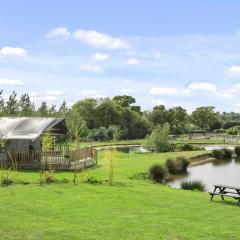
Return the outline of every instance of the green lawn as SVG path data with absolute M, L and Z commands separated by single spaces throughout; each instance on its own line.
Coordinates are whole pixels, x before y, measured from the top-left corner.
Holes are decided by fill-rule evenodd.
M 80 239 L 93 240 L 145 239 L 149 240 L 170 239 L 240 239 L 238 228 L 240 219 L 240 209 L 233 204 L 226 204 L 219 201 L 210 202 L 208 194 L 174 189 L 142 180 L 132 180 L 128 178 L 137 173 L 146 172 L 151 165 L 156 162 L 163 163 L 168 156 L 182 155 L 193 156 L 200 152 L 190 152 L 186 153 L 148 154 L 129 154 L 119 153 L 115 162 L 115 183 L 113 187 L 106 184 L 94 185 L 79 182 L 76 186 L 70 183 L 57 183 L 41 186 L 37 183 L 39 176 L 38 172 L 20 172 L 16 178 L 32 182 L 27 185 L 14 185 L 7 187 L 0 187 L 0 239 Z M 79 174 L 78 179 L 81 180 L 84 174 L 103 180 L 107 179 L 108 166 L 102 151 L 99 155 L 99 166 L 93 169 L 89 169 Z M 73 173 L 68 172 L 54 173 L 57 179 L 67 178 L 71 181 Z

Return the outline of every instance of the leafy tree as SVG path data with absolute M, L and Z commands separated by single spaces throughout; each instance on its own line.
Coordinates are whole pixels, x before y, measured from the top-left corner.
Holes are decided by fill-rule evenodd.
M 154 129 L 148 140 L 148 145 L 155 146 L 157 151 L 160 152 L 164 152 L 169 151 L 170 146 L 169 141 L 170 125 L 167 123 L 165 123 L 165 124 L 161 126 L 162 125 L 157 125 Z
M 196 110 L 192 112 L 191 119 L 192 123 L 196 125 L 202 129 L 203 130 L 209 130 L 214 129 L 213 126 L 220 121 L 219 120 L 218 113 L 214 112 L 215 107 L 211 106 L 205 106 L 207 107 L 202 107 L 196 108 Z
M 110 125 L 108 129 L 108 134 L 109 138 L 115 141 L 119 140 L 120 139 L 121 139 L 123 132 L 121 129 L 121 127 L 117 125 Z
M 132 96 L 125 95 L 121 95 L 123 96 L 117 96 L 113 97 L 113 101 L 114 101 L 118 104 L 123 107 L 131 107 L 129 106 L 133 104 L 136 103 L 135 97 L 134 99 Z
M 134 139 L 140 138 L 144 138 L 147 134 L 149 130 L 150 126 L 148 121 L 146 117 L 134 111 L 127 109 L 126 108 L 123 114 L 125 122 L 124 129 L 125 127 L 125 138 Z
M 168 122 L 168 112 L 165 107 L 164 105 L 158 105 L 160 106 L 155 106 L 152 111 L 148 114 L 148 117 L 150 121 L 153 125 L 153 126 L 160 125 L 158 124 L 162 125 L 167 122 Z
M 94 139 L 99 141 L 103 141 L 108 140 L 108 132 L 107 128 L 103 127 L 101 127 L 97 129 L 93 129 L 92 132 Z
M 96 100 L 91 98 L 86 98 L 88 99 L 81 100 L 74 104 L 72 108 L 73 111 L 78 113 L 83 119 L 86 123 L 88 128 L 91 129 L 95 127 L 96 127 L 96 120 L 95 122 L 96 112 L 97 102 Z
M 169 122 L 171 126 L 171 133 L 176 134 L 180 134 L 186 132 L 187 117 L 187 113 L 186 109 L 185 109 L 180 106 L 176 107 L 175 107 L 169 110 L 170 121 Z
M 66 114 L 66 124 L 69 130 L 69 137 L 72 139 L 77 139 L 87 137 L 89 133 L 89 130 L 86 123 L 83 119 L 78 112 L 70 111 Z
M 123 121 L 123 118 L 121 114 L 121 110 L 119 106 L 117 105 L 115 101 L 110 100 L 109 98 L 104 98 L 106 99 L 102 99 L 96 109 L 96 126 L 99 127 L 103 126 L 107 128 L 111 125 L 115 124 L 116 125 L 121 125 Z
M 19 112 L 19 104 L 17 98 L 17 94 L 14 90 L 13 92 L 9 97 L 8 101 L 6 103 L 5 110 L 6 114 L 11 115 L 9 116 L 14 116 L 18 114 Z

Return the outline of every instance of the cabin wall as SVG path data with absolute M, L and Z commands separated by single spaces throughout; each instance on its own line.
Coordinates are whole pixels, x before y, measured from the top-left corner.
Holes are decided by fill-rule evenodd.
M 40 138 L 35 139 L 37 140 L 31 141 L 33 140 L 28 140 L 16 139 L 8 140 L 8 144 L 7 144 L 10 149 L 17 149 L 24 150 L 29 149 L 40 150 Z

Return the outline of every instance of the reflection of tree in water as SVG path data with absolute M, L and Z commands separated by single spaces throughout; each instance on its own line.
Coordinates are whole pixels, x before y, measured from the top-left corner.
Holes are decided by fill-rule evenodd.
M 226 165 L 230 163 L 231 161 L 232 163 L 232 159 L 231 158 L 227 158 L 225 159 L 217 159 L 213 161 L 213 165 L 215 166 Z
M 240 163 L 240 157 L 236 157 L 238 158 L 235 158 L 235 163 Z

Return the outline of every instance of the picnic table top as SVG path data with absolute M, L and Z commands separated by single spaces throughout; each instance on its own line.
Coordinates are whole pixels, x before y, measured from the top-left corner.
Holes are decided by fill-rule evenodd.
M 230 186 L 226 185 L 216 184 L 213 186 L 221 188 L 226 188 L 231 189 L 240 190 L 240 187 Z

